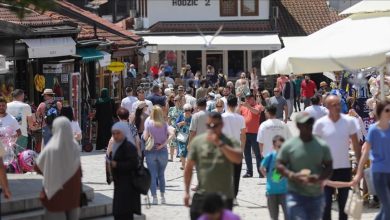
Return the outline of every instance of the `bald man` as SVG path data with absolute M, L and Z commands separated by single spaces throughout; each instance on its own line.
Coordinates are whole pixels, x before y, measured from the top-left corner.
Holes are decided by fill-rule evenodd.
M 333 160 L 333 173 L 330 180 L 347 182 L 351 180 L 352 174 L 351 164 L 349 158 L 349 142 L 351 139 L 353 149 L 359 162 L 361 151 L 358 140 L 357 133 L 360 129 L 357 120 L 347 115 L 341 113 L 341 101 L 339 97 L 334 95 L 330 95 L 324 100 L 329 111 L 328 115 L 317 120 L 313 128 L 313 133 L 326 141 L 330 149 Z M 331 220 L 331 212 L 332 196 L 335 189 L 327 186 L 325 188 L 325 197 L 326 203 L 323 220 Z M 339 188 L 337 197 L 339 210 L 344 210 L 345 205 L 348 197 L 349 188 Z M 343 211 L 339 211 L 339 220 L 346 220 L 347 216 Z

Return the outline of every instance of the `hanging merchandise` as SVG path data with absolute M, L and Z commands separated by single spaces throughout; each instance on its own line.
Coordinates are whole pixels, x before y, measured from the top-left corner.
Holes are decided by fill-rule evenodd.
M 41 74 L 36 74 L 34 77 L 34 83 L 36 91 L 41 92 L 45 89 L 45 77 Z

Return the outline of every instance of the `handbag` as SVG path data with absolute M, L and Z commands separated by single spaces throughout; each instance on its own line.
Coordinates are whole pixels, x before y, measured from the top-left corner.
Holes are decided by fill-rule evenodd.
M 139 194 L 147 195 L 151 185 L 151 176 L 150 172 L 143 164 L 141 159 L 139 157 L 138 162 L 138 167 L 137 169 L 134 173 L 132 180 L 132 184 L 136 192 L 141 193 Z
M 344 212 L 348 215 L 355 219 L 361 219 L 362 212 L 363 208 L 363 199 L 360 193 L 360 191 L 358 187 L 356 185 L 349 193 L 349 194 L 345 207 Z
M 178 142 L 186 143 L 188 139 L 189 135 L 182 132 L 178 132 L 177 137 L 176 135 L 176 140 L 180 141 Z
M 148 131 L 149 135 L 149 136 L 145 143 L 145 150 L 148 151 L 152 150 L 154 146 L 154 140 L 150 132 L 151 131 Z

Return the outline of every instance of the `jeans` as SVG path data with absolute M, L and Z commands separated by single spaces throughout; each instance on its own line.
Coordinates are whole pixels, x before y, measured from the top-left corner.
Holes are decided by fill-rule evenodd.
M 157 183 L 156 181 L 158 180 L 160 191 L 161 193 L 165 193 L 165 170 L 167 166 L 168 160 L 168 153 L 167 148 L 166 148 L 159 150 L 145 151 L 146 162 L 149 169 L 151 173 L 151 185 L 150 189 L 152 196 L 157 196 Z
M 380 205 L 380 210 L 376 217 L 375 216 L 375 220 L 386 220 L 390 219 L 390 208 L 389 210 L 390 204 L 390 173 L 378 173 L 374 172 L 372 173 L 374 184 L 375 190 L 379 199 L 381 206 Z
M 284 194 L 270 194 L 272 195 L 267 195 L 267 204 L 271 219 L 272 220 L 278 220 L 279 218 L 279 205 L 281 206 L 284 214 L 284 219 L 287 219 L 286 197 L 286 195 Z
M 303 196 L 293 192 L 289 192 L 287 195 L 287 200 L 286 198 L 287 206 L 287 210 L 288 220 L 320 220 L 322 217 L 325 203 L 323 195 L 315 197 L 313 197 Z
M 345 207 L 348 197 L 349 192 L 349 188 L 345 188 L 339 188 L 338 190 L 337 199 L 338 203 L 339 213 L 339 220 L 347 220 L 348 216 L 343 211 Z M 326 203 L 323 218 L 323 220 L 331 220 L 331 215 L 332 197 L 335 191 L 335 189 L 331 187 L 326 186 L 324 190 Z M 333 170 L 333 172 L 332 177 L 329 179 L 333 181 L 338 181 L 347 182 L 351 181 L 352 172 L 351 168 L 344 168 L 340 169 L 337 169 Z
M 48 143 L 52 136 L 52 132 L 50 127 L 48 126 L 46 126 L 42 128 L 42 132 L 44 145 L 42 146 L 44 146 Z
M 247 174 L 253 175 L 253 171 L 252 158 L 251 150 L 253 150 L 256 158 L 256 170 L 258 171 L 259 175 L 261 175 L 259 169 L 261 162 L 262 159 L 260 154 L 260 150 L 259 146 L 257 142 L 257 134 L 246 133 L 246 142 L 244 152 L 244 156 L 247 168 Z
M 239 190 L 239 186 L 241 174 L 242 167 L 242 163 L 238 164 L 234 164 L 234 194 L 235 198 L 237 197 Z

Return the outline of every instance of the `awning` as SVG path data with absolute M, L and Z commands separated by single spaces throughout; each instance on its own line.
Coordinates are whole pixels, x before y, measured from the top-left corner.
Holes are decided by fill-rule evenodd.
M 76 43 L 71 37 L 60 37 L 58 38 L 51 38 L 29 39 L 21 39 L 23 42 L 27 44 L 28 48 L 29 59 L 30 58 L 35 58 L 56 57 L 72 55 L 75 55 L 76 51 L 75 47 Z
M 77 48 L 76 54 L 82 57 L 82 61 L 86 62 L 95 61 L 102 59 L 103 59 L 104 55 L 101 51 L 99 51 L 94 48 Z
M 104 51 L 100 51 L 103 55 L 103 59 L 101 59 L 100 58 L 99 63 L 101 67 L 105 67 L 109 65 L 110 65 L 111 61 L 111 54 Z
M 199 35 L 185 36 L 144 36 L 143 39 L 150 44 L 157 45 L 158 50 L 277 50 L 281 48 L 281 43 L 279 38 L 277 34 L 270 34 L 266 35 L 219 35 L 212 40 L 213 36 L 209 35 L 203 36 Z

